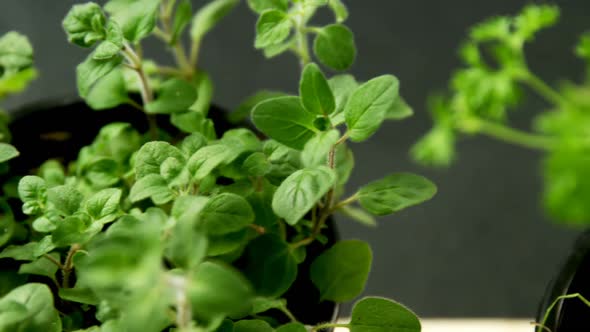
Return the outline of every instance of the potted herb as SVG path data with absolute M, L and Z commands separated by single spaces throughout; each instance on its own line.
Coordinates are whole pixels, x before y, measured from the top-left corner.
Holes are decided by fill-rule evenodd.
M 56 108 L 56 114 L 44 109 L 21 113 L 12 124 L 15 146 L 22 154 L 10 162 L 5 178 L 2 222 L 7 230 L 1 238 L 2 290 L 0 301 L 0 331 L 279 331 L 284 332 L 321 331 L 343 326 L 352 331 L 420 331 L 420 322 L 412 312 L 394 301 L 373 297 L 362 299 L 354 307 L 350 324 L 330 321 L 336 303 L 351 301 L 361 294 L 369 273 L 372 254 L 368 244 L 357 240 L 336 240 L 333 215 L 341 212 L 365 223 L 374 223 L 373 216 L 390 214 L 432 198 L 437 188 L 424 177 L 406 173 L 389 175 L 345 196 L 345 186 L 355 162 L 348 143 L 368 140 L 386 119 L 399 120 L 412 114 L 398 93 L 399 81 L 389 74 L 362 83 L 346 73 L 327 78 L 313 59 L 331 70 L 342 71 L 350 67 L 357 56 L 352 32 L 343 23 L 349 14 L 340 0 L 248 0 L 249 7 L 259 15 L 255 45 L 269 57 L 290 51 L 300 59 L 302 69 L 299 96 L 263 92 L 249 99 L 231 118 L 211 105 L 213 85 L 206 72 L 197 66 L 203 38 L 239 1 L 235 0 L 211 0 L 193 15 L 190 1 L 158 0 L 110 0 L 103 7 L 94 3 L 74 5 L 62 23 L 71 43 L 91 50 L 86 60 L 76 68 L 79 94 L 96 113 L 90 113 L 82 103 L 67 103 Z M 12 33 L 0 41 L 0 89 L 8 83 L 21 88 L 32 76 L 32 50 L 25 37 Z M 150 35 L 160 39 L 176 58 L 175 66 L 164 66 L 146 58 L 140 43 Z M 335 14 L 336 24 L 316 27 L 308 24 L 320 7 L 330 7 Z M 5 161 L 18 155 L 14 148 L 2 143 L 0 159 Z M 185 48 L 183 33 L 190 26 L 190 48 Z M 328 305 L 328 314 L 316 317 L 314 312 Z M 241 120 L 250 117 L 256 129 Z M 83 142 L 88 135 L 97 135 L 90 143 Z
M 413 157 L 425 165 L 448 166 L 455 157 L 455 144 L 461 135 L 486 135 L 499 140 L 543 153 L 542 169 L 544 182 L 543 202 L 548 214 L 556 221 L 565 226 L 587 228 L 590 223 L 590 187 L 589 176 L 590 148 L 588 137 L 590 126 L 589 71 L 580 83 L 563 81 L 556 89 L 534 74 L 526 64 L 525 45 L 536 37 L 538 32 L 553 25 L 558 21 L 559 11 L 555 6 L 530 6 L 526 7 L 517 15 L 512 17 L 504 16 L 495 17 L 475 26 L 459 51 L 465 67 L 456 71 L 451 81 L 451 90 L 448 94 L 434 98 L 431 108 L 435 126 L 412 150 Z M 588 234 L 583 234 L 576 245 L 575 251 L 550 287 L 542 304 L 538 319 L 539 330 L 568 331 L 587 324 L 590 302 L 586 300 L 590 294 L 590 289 L 587 282 L 590 269 L 590 243 Z M 510 126 L 509 112 L 521 105 L 524 88 L 531 91 L 546 101 L 549 109 L 533 117 L 533 133 Z M 590 34 L 582 36 L 575 50 L 577 56 L 590 65 Z M 561 301 L 567 298 L 577 298 L 581 301 Z

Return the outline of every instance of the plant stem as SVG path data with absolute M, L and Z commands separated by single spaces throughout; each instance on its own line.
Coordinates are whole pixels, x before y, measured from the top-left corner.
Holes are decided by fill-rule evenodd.
M 128 62 L 133 65 L 136 72 L 139 78 L 140 82 L 140 92 L 144 106 L 153 101 L 153 92 L 150 87 L 148 79 L 143 68 L 143 64 L 141 58 L 135 53 L 130 45 L 125 44 L 123 49 L 123 53 Z M 148 121 L 149 125 L 150 136 L 152 140 L 157 140 L 158 136 L 157 123 L 155 116 L 151 114 L 147 114 Z
M 298 321 L 291 311 L 285 306 L 281 306 L 281 307 L 277 308 L 282 312 L 288 317 L 291 322 L 296 322 Z
M 43 257 L 47 259 L 53 263 L 61 270 L 65 269 L 64 268 L 64 266 L 57 260 L 48 254 L 44 254 Z
M 322 324 L 320 324 L 316 326 L 311 329 L 311 332 L 317 332 L 325 329 L 339 327 L 346 328 L 350 329 L 350 325 L 348 324 L 327 323 L 326 323 Z
M 254 224 L 250 224 L 249 227 L 250 228 L 254 230 L 257 234 L 262 235 L 266 234 L 267 232 L 265 228 L 261 226 Z
M 590 302 L 579 293 L 575 293 L 573 294 L 569 294 L 557 297 L 549 307 L 547 310 L 539 327 L 544 328 L 548 319 L 550 314 L 556 305 L 561 301 L 565 299 L 568 299 L 577 298 L 590 308 Z
M 559 93 L 541 79 L 529 71 L 522 76 L 522 81 L 527 84 L 541 96 L 558 107 L 564 106 L 570 104 L 568 100 L 566 99 Z
M 170 1 L 167 6 L 164 2 L 161 6 L 160 15 L 160 19 L 162 23 L 163 30 L 158 30 L 157 35 L 164 41 L 169 44 L 172 42 L 172 30 L 171 21 L 172 9 L 174 5 L 174 1 Z M 193 76 L 194 72 L 193 67 L 189 61 L 184 46 L 179 38 L 172 43 L 172 49 L 175 60 L 178 65 L 181 69 L 184 74 L 189 78 Z
M 476 132 L 510 143 L 528 148 L 540 150 L 552 150 L 555 142 L 551 137 L 529 133 L 513 128 L 500 124 L 480 119 L 471 118 L 462 124 L 464 125 L 458 127 L 467 132 Z
M 185 329 L 189 328 L 192 321 L 192 310 L 189 302 L 186 295 L 187 287 L 187 281 L 185 277 L 181 276 L 172 275 L 167 278 L 167 282 L 174 291 L 176 303 L 176 325 L 181 331 Z
M 62 271 L 63 276 L 62 285 L 63 288 L 70 288 L 70 277 L 71 273 L 73 270 L 73 258 L 76 253 L 82 248 L 79 244 L 73 244 L 70 249 L 66 258 Z
M 294 18 L 296 25 L 295 29 L 297 46 L 296 47 L 296 52 L 300 58 L 300 64 L 302 69 L 311 62 L 311 58 L 309 50 L 309 45 L 307 33 L 305 13 L 304 5 L 301 2 L 296 4 L 295 10 L 299 14 Z
M 340 208 L 341 208 L 357 201 L 358 199 L 357 193 L 343 200 L 336 204 L 332 207 L 332 213 Z

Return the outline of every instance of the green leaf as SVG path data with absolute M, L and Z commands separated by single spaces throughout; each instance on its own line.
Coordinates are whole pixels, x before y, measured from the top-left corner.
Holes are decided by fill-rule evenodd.
M 283 181 L 275 193 L 272 204 L 274 212 L 280 217 L 284 218 L 287 223 L 294 225 L 298 223 L 333 186 L 336 180 L 336 176 L 333 170 L 325 166 L 319 166 L 312 168 L 306 168 L 296 172 Z
M 116 215 L 119 210 L 120 202 L 122 195 L 122 189 L 110 188 L 98 192 L 88 199 L 85 204 L 86 211 L 90 217 L 103 223 L 107 223 L 113 221 L 116 217 Z
M 41 257 L 36 260 L 29 263 L 22 263 L 18 271 L 19 274 L 29 274 L 43 276 L 47 277 L 56 282 L 56 275 L 58 268 L 58 266 L 47 258 L 45 257 Z M 58 253 L 54 253 L 49 255 L 58 261 L 61 261 Z
M 45 180 L 36 176 L 25 176 L 19 181 L 18 190 L 19 196 L 23 203 L 23 213 L 30 215 L 35 215 L 40 213 L 45 207 L 47 196 L 46 195 L 47 188 Z
M 194 180 L 200 181 L 210 174 L 216 168 L 234 157 L 231 150 L 227 149 L 227 147 L 221 144 L 216 144 L 214 145 L 206 146 L 197 151 L 189 160 L 187 164 L 188 169 Z
M 106 32 L 105 28 L 106 22 L 106 18 L 102 11 L 101 7 L 97 4 L 89 1 L 89 3 L 74 5 L 63 20 L 62 25 L 68 36 L 68 41 L 82 47 L 90 47 L 98 41 L 103 40 L 106 36 Z
M 284 299 L 280 299 L 261 297 L 256 297 L 253 301 L 253 306 L 251 314 L 256 314 L 263 313 L 267 311 L 272 309 L 276 309 L 285 308 L 287 305 L 287 301 Z
M 10 241 L 15 234 L 18 229 L 14 219 L 14 215 L 12 211 L 11 206 L 7 203 L 5 199 L 0 199 L 0 246 L 3 246 Z
M 13 146 L 9 144 L 5 143 L 0 143 L 0 163 L 5 162 L 12 159 L 17 157 L 19 154 L 18 150 Z
M 248 0 L 247 2 L 250 8 L 257 13 L 261 14 L 265 11 L 270 9 L 274 9 L 284 11 L 286 11 L 288 7 L 288 0 Z
M 246 255 L 248 259 L 248 263 L 245 269 L 245 273 L 248 278 L 253 284 L 258 295 L 275 298 L 279 297 L 287 291 L 296 279 L 297 275 L 297 264 L 291 252 L 288 244 L 277 236 L 272 234 L 268 234 L 259 237 L 248 244 Z
M 0 39 L 0 68 L 3 68 L 3 75 L 0 73 L 0 78 L 4 75 L 4 76 L 16 74 L 19 71 L 33 65 L 33 49 L 27 37 L 14 31 L 12 31 L 3 35 Z
M 93 58 L 97 60 L 105 60 L 110 59 L 119 54 L 123 47 L 123 33 L 121 29 L 117 23 L 113 21 L 109 21 L 106 30 L 106 40 L 104 41 L 98 46 L 93 54 Z
M 432 198 L 435 194 L 437 190 L 435 185 L 430 181 L 424 177 L 408 173 L 397 173 L 380 180 L 370 183 L 359 190 L 358 195 L 360 203 L 366 210 L 375 215 L 385 215 L 393 213 L 414 205 L 419 204 Z
M 315 116 L 308 112 L 302 107 L 299 97 L 280 97 L 282 98 L 271 99 L 258 104 L 252 112 L 252 119 L 256 127 L 271 138 L 287 146 L 297 150 L 302 150 L 308 140 L 314 136 L 318 131 L 314 126 Z
M 307 331 L 304 325 L 300 323 L 296 322 L 292 322 L 292 323 L 287 324 L 280 327 L 275 331 L 277 332 L 305 332 Z
M 151 197 L 155 204 L 165 204 L 174 198 L 174 194 L 168 187 L 166 180 L 161 176 L 157 174 L 150 174 L 139 179 L 132 187 L 130 191 L 129 197 L 132 202 L 137 202 Z
M 376 227 L 377 223 L 374 217 L 361 209 L 350 206 L 345 206 L 337 210 L 351 219 L 360 223 L 366 226 L 372 227 Z
M 194 17 L 191 30 L 191 38 L 195 41 L 199 41 L 213 28 L 239 3 L 239 0 L 213 0 L 201 8 Z
M 158 11 L 159 10 L 160 0 L 109 0 L 103 8 L 111 15 L 111 19 L 117 22 L 122 29 L 126 39 L 133 43 L 137 42 L 149 35 L 153 30 L 156 24 Z
M 236 332 L 273 332 L 274 330 L 268 323 L 262 320 L 242 320 L 234 323 L 234 327 L 233 331 Z
M 73 288 L 59 288 L 59 297 L 67 301 L 80 303 L 85 304 L 93 305 L 97 305 L 101 302 L 96 295 L 91 289 L 87 288 L 80 288 L 77 287 Z
M 59 212 L 66 216 L 72 215 L 79 210 L 82 201 L 84 197 L 76 188 L 70 185 L 64 185 L 51 188 L 47 190 L 47 201 L 53 205 Z
M 226 193 L 215 196 L 209 200 L 201 212 L 200 217 L 200 224 L 206 229 L 207 233 L 214 235 L 221 235 L 238 231 L 246 227 L 250 224 L 254 222 L 254 213 L 248 202 L 243 198 L 234 194 Z
M 345 70 L 351 67 L 355 60 L 356 56 L 356 48 L 353 33 L 346 27 L 340 24 L 334 24 L 322 28 L 316 37 L 314 43 L 314 52 L 321 63 L 335 70 Z
M 122 60 L 122 56 L 117 56 L 104 60 L 100 60 L 94 59 L 91 53 L 84 62 L 77 66 L 76 72 L 77 74 L 77 83 L 79 95 L 83 98 L 87 98 L 93 86 L 102 78 L 118 67 Z
M 386 111 L 385 119 L 390 120 L 401 120 L 409 117 L 413 115 L 414 113 L 412 109 L 400 95 L 395 101 L 391 107 Z
M 4 76 L 0 75 L 0 98 L 4 98 L 6 95 L 13 94 L 21 92 L 28 87 L 29 83 L 33 80 L 37 78 L 38 72 L 33 68 L 28 68 L 21 71 L 17 72 L 13 74 L 7 74 L 6 71 Z
M 258 152 L 252 154 L 244 160 L 242 167 L 243 171 L 247 174 L 251 176 L 258 177 L 266 175 L 270 171 L 271 165 L 267 159 L 264 153 Z
M 42 284 L 30 283 L 14 289 L 0 300 L 0 308 L 2 308 L 0 315 L 0 331 L 37 331 L 58 332 L 62 332 L 62 324 L 58 312 L 54 307 L 52 293 L 48 286 Z M 7 307 L 12 308 L 6 312 Z M 15 313 L 16 306 L 18 309 Z M 7 306 L 10 302 L 11 306 Z M 22 314 L 26 311 L 26 315 Z M 14 316 L 18 316 L 16 320 Z
M 256 37 L 255 46 L 257 49 L 261 49 L 270 46 L 279 44 L 286 40 L 289 36 L 293 27 L 293 22 L 291 21 L 286 13 L 279 10 L 269 10 L 264 12 L 263 12 L 258 21 L 256 27 Z
M 238 271 L 231 267 L 217 263 L 208 262 L 204 262 L 193 271 L 188 288 L 188 296 L 192 305 L 194 317 L 197 319 L 206 319 L 221 318 L 229 316 L 239 316 L 247 314 L 250 310 L 253 297 L 252 289 L 250 285 L 247 281 Z
M 364 289 L 370 271 L 372 259 L 372 253 L 368 244 L 364 242 L 356 240 L 348 240 L 339 242 L 328 250 L 315 259 L 311 266 L 310 273 L 311 280 L 319 290 L 321 299 L 337 302 L 346 302 L 351 300 L 360 295 Z
M 192 17 L 192 6 L 190 0 L 182 0 L 178 5 L 175 13 L 170 42 L 170 44 L 176 43 L 181 37 L 184 30 L 189 23 Z
M 334 12 L 337 22 L 340 23 L 345 22 L 349 15 L 349 13 L 347 8 L 341 0 L 329 0 L 329 5 L 333 12 Z
M 216 136 L 214 125 L 211 119 L 207 119 L 202 113 L 191 111 L 188 112 L 180 113 L 176 113 L 172 114 L 171 119 L 171 123 L 183 132 L 191 134 L 194 133 L 199 133 L 209 139 L 214 139 Z M 201 99 L 198 97 L 197 101 Z
M 135 164 L 135 169 L 137 180 L 151 174 L 160 174 L 160 169 L 165 160 L 169 158 L 174 158 L 181 161 L 186 159 L 180 150 L 167 142 L 159 141 L 157 142 L 149 142 L 143 145 L 137 153 Z
M 336 107 L 334 96 L 328 82 L 319 67 L 315 63 L 310 63 L 304 68 L 300 83 L 300 90 L 301 102 L 307 111 L 320 115 L 328 115 L 334 111 Z
M 352 141 L 358 142 L 366 140 L 376 132 L 384 120 L 387 112 L 393 105 L 398 96 L 399 86 L 399 81 L 393 75 L 385 75 L 373 79 L 360 86 L 350 97 L 344 111 L 349 135 Z
M 207 254 L 208 244 L 208 240 L 205 234 L 195 230 L 195 225 L 199 218 L 199 214 L 208 201 L 208 198 L 199 196 L 180 196 L 174 202 L 172 210 L 172 216 L 177 220 L 169 238 L 166 247 L 166 257 L 178 267 L 187 268 L 192 268 L 200 264 Z
M 334 94 L 336 102 L 336 111 L 330 115 L 330 120 L 333 126 L 338 126 L 345 122 L 345 117 L 344 110 L 349 99 L 352 94 L 358 89 L 359 85 L 353 76 L 348 74 L 333 76 L 329 81 L 330 86 Z
M 203 71 L 200 71 L 196 79 L 195 84 L 197 88 L 197 93 L 198 97 L 193 105 L 190 106 L 190 110 L 198 113 L 206 117 L 211 106 L 212 98 L 213 100 L 214 88 L 213 83 L 209 75 Z M 210 121 L 212 120 L 206 119 Z
M 30 242 L 24 245 L 20 246 L 11 245 L 5 248 L 0 253 L 0 258 L 11 258 L 15 260 L 19 260 L 32 261 L 41 256 L 55 249 L 55 246 L 53 245 L 51 236 L 46 236 L 38 242 Z
M 56 229 L 52 234 L 52 240 L 56 247 L 66 247 L 76 243 L 80 244 L 84 244 L 87 242 L 102 229 L 102 225 L 98 224 L 94 227 L 90 228 L 88 222 L 80 216 L 70 216 L 59 222 Z
M 559 18 L 560 12 L 558 7 L 554 5 L 530 5 L 525 7 L 519 15 L 515 19 L 516 33 L 525 40 L 531 40 L 538 31 L 545 28 L 550 27 L 556 24 Z
M 169 114 L 187 111 L 197 98 L 197 92 L 195 86 L 181 79 L 173 78 L 163 83 L 160 87 L 160 90 L 156 100 L 145 105 L 146 111 L 152 114 Z
M 415 314 L 399 303 L 386 299 L 371 297 L 365 298 L 357 302 L 353 308 L 351 321 L 349 324 L 351 332 L 421 332 L 421 324 Z
M 341 134 L 335 129 L 332 130 L 324 132 L 318 134 L 307 142 L 301 154 L 302 163 L 305 167 L 324 166 L 328 166 L 329 154 L 332 148 L 339 139 Z
M 85 99 L 88 105 L 95 110 L 105 110 L 110 109 L 122 104 L 125 104 L 129 99 L 123 75 L 121 70 L 115 69 L 99 80 L 96 83 L 88 93 Z

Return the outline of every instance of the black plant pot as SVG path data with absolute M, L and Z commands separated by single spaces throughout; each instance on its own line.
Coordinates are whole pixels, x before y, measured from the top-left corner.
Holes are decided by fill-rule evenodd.
M 578 293 L 590 300 L 590 230 L 581 234 L 575 243 L 573 250 L 563 267 L 555 279 L 550 282 L 544 297 L 541 303 L 537 317 L 537 322 L 542 322 L 547 310 L 558 296 Z M 590 325 L 590 308 L 578 299 L 569 299 L 560 302 L 554 307 L 547 320 L 545 326 L 553 332 L 561 332 L 586 331 Z M 537 331 L 542 331 L 539 327 Z
M 132 124 L 139 132 L 147 132 L 149 124 L 145 115 L 131 107 L 123 106 L 103 111 L 93 111 L 84 102 L 77 98 L 65 98 L 29 105 L 13 112 L 10 127 L 12 134 L 12 144 L 17 147 L 21 155 L 10 162 L 11 176 L 30 174 L 45 161 L 49 159 L 57 159 L 67 163 L 77 159 L 79 150 L 83 147 L 90 144 L 104 125 L 114 122 L 124 122 Z M 317 243 L 308 247 L 307 260 L 299 266 L 298 278 L 285 296 L 294 315 L 303 322 L 310 325 L 335 320 L 338 316 L 338 306 L 331 302 L 320 302 L 319 292 L 308 277 L 311 263 L 326 247 Z M 230 123 L 226 118 L 227 112 L 213 105 L 209 112 L 209 117 L 214 121 L 216 132 L 220 135 L 236 126 Z M 167 116 L 156 118 L 160 127 L 173 134 L 179 133 L 170 123 Z M 336 242 L 338 233 L 332 223 L 325 234 L 331 244 Z M 14 261 L 0 260 L 1 269 L 19 268 Z M 282 313 L 276 312 L 274 316 L 281 322 L 285 319 Z M 20 202 L 16 201 L 12 209 L 20 212 Z

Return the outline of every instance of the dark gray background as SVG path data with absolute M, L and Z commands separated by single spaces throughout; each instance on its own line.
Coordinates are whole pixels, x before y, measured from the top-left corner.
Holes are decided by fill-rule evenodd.
M 400 123 L 389 123 L 368 142 L 354 146 L 358 164 L 351 184 L 353 188 L 394 171 L 414 171 L 427 175 L 438 184 L 439 194 L 431 202 L 390 217 L 382 218 L 378 229 L 368 229 L 346 220 L 339 222 L 343 237 L 364 239 L 371 242 L 374 250 L 374 265 L 366 294 L 388 296 L 407 304 L 422 316 L 489 316 L 532 317 L 546 285 L 564 259 L 577 232 L 553 225 L 541 212 L 539 193 L 541 189 L 538 154 L 482 138 L 468 139 L 460 144 L 460 159 L 451 169 L 440 171 L 420 168 L 409 160 L 408 149 L 430 126 L 424 105 L 428 95 L 445 87 L 452 69 L 457 66 L 456 48 L 469 26 L 488 16 L 514 13 L 529 1 L 505 0 L 484 1 L 462 0 L 437 1 L 433 0 L 392 1 L 388 0 L 347 0 L 352 14 L 348 23 L 355 33 L 360 53 L 352 72 L 362 81 L 386 72 L 397 75 L 402 83 L 402 93 L 415 109 L 416 117 Z M 210 72 L 216 84 L 215 102 L 229 109 L 234 108 L 242 99 L 261 88 L 296 91 L 299 74 L 297 61 L 289 55 L 267 62 L 253 47 L 255 18 L 243 3 L 205 41 L 201 65 Z M 67 44 L 59 23 L 70 5 L 81 1 L 3 0 L 0 9 L 0 33 L 15 29 L 29 36 L 36 50 L 36 60 L 41 76 L 24 95 L 10 100 L 4 105 L 11 109 L 30 102 L 75 93 L 74 67 L 85 57 L 85 51 Z M 554 81 L 560 78 L 580 79 L 583 72 L 581 62 L 572 57 L 572 49 L 579 34 L 590 27 L 590 3 L 586 0 L 562 1 L 562 20 L 558 27 L 544 33 L 528 51 L 531 66 L 543 78 Z M 545 105 L 534 98 L 513 117 L 524 128 L 529 117 Z M 163 58 L 165 52 L 156 50 L 155 58 Z

